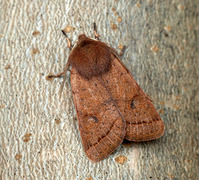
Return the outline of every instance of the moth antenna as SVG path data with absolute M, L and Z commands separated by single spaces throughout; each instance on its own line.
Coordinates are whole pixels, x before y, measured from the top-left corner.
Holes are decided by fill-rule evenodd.
M 94 33 L 95 39 L 100 40 L 99 38 L 100 36 L 97 32 L 97 27 L 95 21 L 93 24 L 94 29 Z

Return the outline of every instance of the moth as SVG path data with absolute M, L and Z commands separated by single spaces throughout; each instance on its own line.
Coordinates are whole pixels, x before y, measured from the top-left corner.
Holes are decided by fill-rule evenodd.
M 88 158 L 95 162 L 101 161 L 109 156 L 123 141 L 125 139 L 138 142 L 151 140 L 159 138 L 164 135 L 164 125 L 159 114 L 158 114 L 151 101 L 136 82 L 132 75 L 119 58 L 119 56 L 116 51 L 105 43 L 100 41 L 98 35 L 95 30 L 95 39 L 90 38 L 83 34 L 79 35 L 78 41 L 71 51 L 68 60 L 67 64 L 63 72 L 57 75 L 50 75 L 49 78 L 55 77 L 66 76 L 67 71 L 71 66 L 71 72 L 70 76 L 71 80 L 72 92 L 78 120 L 79 129 L 84 149 Z M 67 38 L 69 47 L 71 47 L 69 39 Z

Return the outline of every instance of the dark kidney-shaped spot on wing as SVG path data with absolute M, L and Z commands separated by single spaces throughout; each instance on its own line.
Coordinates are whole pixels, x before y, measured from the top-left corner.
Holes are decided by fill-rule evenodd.
M 136 107 L 134 103 L 134 99 L 132 99 L 130 104 L 131 108 L 131 109 L 135 109 Z
M 99 126 L 99 120 L 96 116 L 92 115 L 87 115 L 86 117 L 85 115 L 83 122 L 84 120 L 84 126 L 86 129 L 95 128 Z
M 98 123 L 99 121 L 97 117 L 93 116 L 89 116 L 87 121 L 89 122 L 87 123 Z
M 135 109 L 143 103 L 141 103 L 142 97 L 143 96 L 139 96 L 137 95 L 133 97 L 130 101 L 130 109 L 134 110 Z

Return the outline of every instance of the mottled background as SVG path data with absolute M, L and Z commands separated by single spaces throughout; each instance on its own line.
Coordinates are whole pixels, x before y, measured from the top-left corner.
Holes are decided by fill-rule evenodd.
M 147 179 L 198 179 L 199 165 L 199 148 L 198 144 L 199 114 L 199 46 L 199 0 L 193 0 L 115 0 L 94 1 L 78 0 L 47 0 L 43 1 L 37 0 L 0 0 L 0 143 L 0 179 L 64 179 L 97 180 L 106 179 L 110 180 Z M 118 51 L 120 45 L 126 45 L 127 47 L 122 59 L 123 63 L 129 68 L 137 82 L 153 101 L 166 126 L 165 135 L 161 138 L 152 142 L 134 143 L 125 142 L 111 155 L 106 159 L 96 164 L 89 161 L 84 152 L 78 129 L 74 104 L 72 98 L 69 73 L 63 91 L 62 96 L 59 100 L 59 90 L 63 79 L 55 79 L 49 82 L 45 78 L 47 74 L 61 72 L 66 64 L 69 53 L 66 40 L 60 30 L 64 28 L 74 44 L 80 33 L 85 33 L 89 36 L 93 36 L 93 21 L 96 22 L 101 39 L 109 44 Z

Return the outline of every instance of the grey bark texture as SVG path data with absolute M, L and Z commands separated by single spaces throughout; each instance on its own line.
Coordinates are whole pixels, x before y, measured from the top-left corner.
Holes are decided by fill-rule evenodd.
M 103 1 L 69 0 L 23 1 L 0 0 L 0 130 L 0 179 L 89 179 L 99 180 L 104 179 L 112 180 L 151 179 L 198 179 L 199 161 L 198 131 L 199 127 L 199 49 L 199 0 L 193 0 L 128 0 L 107 0 Z M 66 64 L 69 53 L 66 40 L 60 30 L 70 25 L 75 28 L 67 34 L 74 43 L 81 32 L 93 38 L 93 22 L 95 22 L 102 41 L 106 42 L 119 51 L 118 45 L 126 45 L 127 47 L 122 60 L 146 94 L 152 99 L 164 122 L 166 127 L 164 136 L 156 141 L 137 143 L 126 142 L 119 146 L 117 150 L 106 159 L 98 163 L 93 163 L 86 157 L 80 138 L 70 84 L 70 73 L 68 73 L 61 99 L 59 96 L 59 90 L 63 79 L 46 80 L 45 75 L 61 72 Z M 128 159 L 123 165 L 116 162 L 115 158 L 121 155 Z

